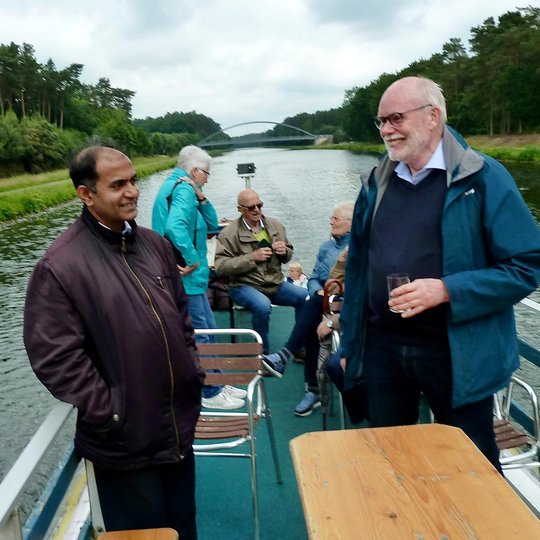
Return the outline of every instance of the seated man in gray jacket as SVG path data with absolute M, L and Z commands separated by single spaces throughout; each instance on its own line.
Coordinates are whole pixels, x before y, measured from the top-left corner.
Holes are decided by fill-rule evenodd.
M 249 188 L 239 192 L 237 208 L 241 215 L 237 220 L 232 222 L 219 234 L 215 260 L 215 271 L 220 276 L 227 276 L 230 280 L 229 294 L 234 302 L 252 311 L 252 328 L 262 336 L 265 355 L 269 352 L 268 333 L 271 304 L 299 307 L 303 305 L 307 297 L 307 290 L 285 281 L 281 268 L 282 264 L 287 263 L 292 257 L 293 247 L 287 239 L 285 227 L 276 220 L 265 216 L 262 211 L 263 205 L 257 193 Z

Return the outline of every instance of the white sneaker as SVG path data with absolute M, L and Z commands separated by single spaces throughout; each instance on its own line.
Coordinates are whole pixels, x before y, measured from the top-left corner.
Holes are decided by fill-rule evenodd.
M 245 399 L 247 396 L 247 391 L 243 389 L 239 388 L 229 385 L 225 385 L 222 390 L 222 392 L 225 392 L 230 396 L 234 398 L 241 399 Z
M 244 400 L 233 397 L 226 392 L 223 388 L 220 393 L 213 397 L 209 398 L 202 398 L 201 402 L 203 407 L 207 408 L 216 409 L 225 409 L 229 410 L 242 408 L 245 404 Z

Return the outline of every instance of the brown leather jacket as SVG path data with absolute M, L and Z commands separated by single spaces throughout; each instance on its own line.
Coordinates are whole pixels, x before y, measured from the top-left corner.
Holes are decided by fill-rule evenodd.
M 31 365 L 38 377 L 54 396 L 77 407 L 78 412 L 75 446 L 79 454 L 101 466 L 118 469 L 133 469 L 160 463 L 177 462 L 191 449 L 195 426 L 200 410 L 200 396 L 203 378 L 188 312 L 187 301 L 179 276 L 170 244 L 154 232 L 131 223 L 132 232 L 123 236 L 100 226 L 85 208 L 82 216 L 55 241 L 35 268 L 28 285 L 24 322 L 24 339 Z

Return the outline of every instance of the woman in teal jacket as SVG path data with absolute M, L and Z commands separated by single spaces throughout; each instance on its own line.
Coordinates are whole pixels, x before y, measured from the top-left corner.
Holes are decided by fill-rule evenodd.
M 157 194 L 152 213 L 152 228 L 171 242 L 176 251 L 180 253 L 186 263 L 178 266 L 189 302 L 189 310 L 194 328 L 216 328 L 215 318 L 206 296 L 209 278 L 209 268 L 207 260 L 207 230 L 217 231 L 219 226 L 217 212 L 201 190 L 208 180 L 211 158 L 205 151 L 198 147 L 190 145 L 181 149 L 177 166 L 164 182 Z M 203 388 L 203 406 L 227 409 L 240 408 L 244 403 L 240 398 L 245 396 L 245 391 L 231 387 L 207 386 Z M 209 341 L 208 336 L 198 335 L 197 342 Z

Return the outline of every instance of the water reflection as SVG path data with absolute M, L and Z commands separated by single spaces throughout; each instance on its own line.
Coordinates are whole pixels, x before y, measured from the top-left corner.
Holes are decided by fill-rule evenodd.
M 540 163 L 504 163 L 507 168 L 514 177 L 519 186 L 521 192 L 536 220 L 540 223 Z

